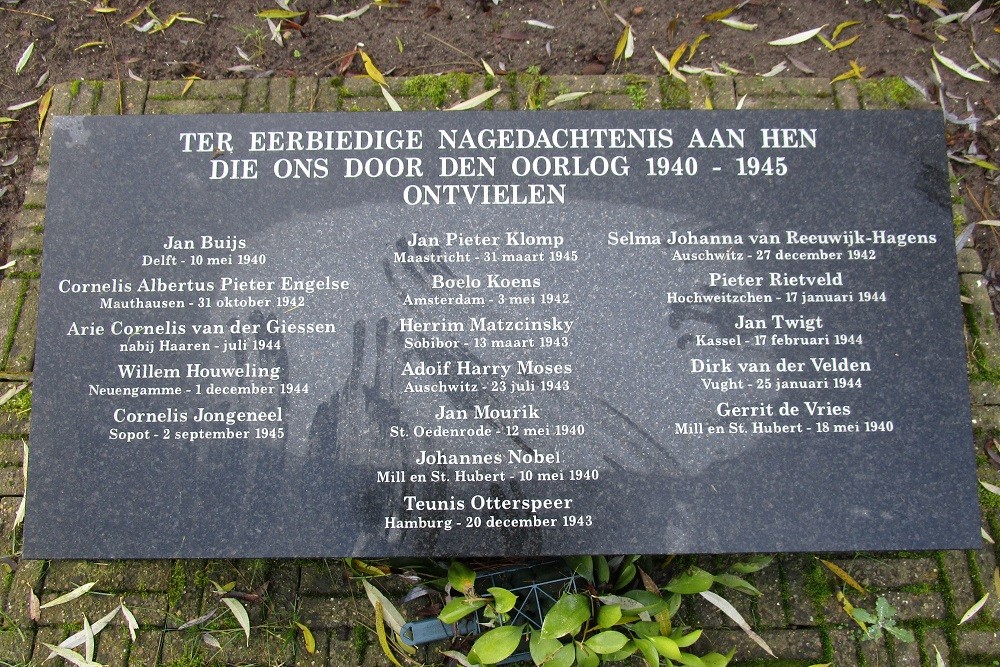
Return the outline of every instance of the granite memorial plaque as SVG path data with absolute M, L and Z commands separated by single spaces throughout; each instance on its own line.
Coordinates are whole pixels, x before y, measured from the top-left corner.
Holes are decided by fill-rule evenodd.
M 24 554 L 29 558 L 347 556 L 887 550 L 976 547 L 980 538 L 966 369 L 942 120 L 936 112 L 740 112 L 406 113 L 56 118 L 46 218 Z

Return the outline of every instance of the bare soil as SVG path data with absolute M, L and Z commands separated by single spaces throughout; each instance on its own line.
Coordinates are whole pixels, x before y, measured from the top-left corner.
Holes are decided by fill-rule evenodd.
M 690 45 L 705 33 L 689 61 L 687 49 L 681 62 L 694 67 L 738 70 L 740 77 L 765 74 L 784 61 L 786 68 L 776 76 L 811 76 L 828 81 L 857 65 L 864 78 L 894 75 L 911 79 L 950 114 L 946 142 L 959 159 L 969 156 L 1000 167 L 1000 1 L 974 3 L 967 0 L 749 0 L 726 18 L 757 26 L 745 31 L 704 17 L 736 5 L 738 0 L 499 0 L 398 0 L 373 3 L 361 16 L 336 22 L 321 15 L 342 15 L 369 4 L 361 0 L 291 0 L 290 9 L 306 13 L 278 24 L 279 43 L 259 11 L 280 9 L 274 0 L 142 0 L 0 0 L 0 115 L 18 119 L 0 128 L 0 183 L 0 239 L 4 239 L 22 200 L 37 148 L 37 105 L 13 112 L 8 107 L 37 98 L 54 83 L 80 79 L 178 79 L 194 76 L 210 79 L 274 76 L 357 76 L 365 72 L 356 51 L 359 42 L 385 76 L 399 76 L 457 71 L 483 72 L 483 60 L 498 74 L 536 69 L 544 74 L 665 73 L 652 48 L 669 57 L 683 43 Z M 997 217 L 998 171 L 955 161 L 971 221 Z M 767 42 L 825 25 L 822 35 L 831 39 L 834 29 L 847 20 L 860 22 L 844 28 L 833 42 L 854 41 L 832 51 L 817 39 L 782 48 Z M 615 62 L 615 52 L 624 28 L 618 16 L 630 22 L 635 40 L 634 56 Z M 990 228 L 976 236 L 980 251 L 988 261 L 1000 256 L 998 237 Z M 988 82 L 965 79 L 938 62 L 934 73 L 932 48 Z M 165 24 L 177 13 L 181 17 L 161 31 L 137 31 L 155 17 Z M 31 43 L 35 48 L 19 74 L 15 68 Z M 964 17 L 942 22 L 940 16 L 970 10 Z

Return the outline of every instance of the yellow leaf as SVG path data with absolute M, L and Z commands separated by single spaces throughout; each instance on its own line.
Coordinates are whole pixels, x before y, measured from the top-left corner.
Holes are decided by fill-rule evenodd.
M 990 171 L 995 171 L 1000 170 L 997 166 L 987 161 L 981 159 L 975 158 L 970 158 L 970 161 L 976 165 L 981 167 Z
M 932 9 L 937 9 L 943 11 L 947 11 L 947 7 L 939 0 L 916 0 L 917 3 Z
M 853 616 L 853 606 L 842 592 L 838 591 L 836 595 L 838 601 L 849 618 L 855 622 L 864 632 L 867 629 L 865 624 Z
M 89 48 L 101 47 L 106 45 L 107 43 L 103 41 L 91 41 L 83 44 L 75 48 L 74 51 L 80 51 Z
M 710 98 L 706 97 L 705 102 L 705 109 L 710 110 L 714 108 L 713 106 Z
M 717 21 L 725 18 L 732 14 L 739 6 L 731 6 L 733 7 L 711 13 L 707 15 L 703 16 L 703 21 L 708 22 Z
M 348 561 L 349 566 L 359 572 L 373 576 L 379 577 L 388 575 L 391 571 L 389 567 L 385 565 L 378 566 L 370 564 L 360 559 L 354 558 L 350 558 Z
M 38 133 L 40 134 L 45 121 L 50 104 L 54 88 L 50 87 L 48 91 L 41 97 L 39 104 Z
M 835 51 L 848 46 L 855 42 L 861 35 L 857 35 L 850 38 L 834 44 L 830 51 Z
M 182 90 L 181 97 L 184 97 L 190 89 L 195 81 L 201 79 L 196 75 L 192 75 L 185 78 L 186 82 Z
M 389 658 L 392 663 L 398 667 L 402 667 L 391 650 L 389 646 L 385 628 L 385 625 L 382 613 L 382 608 L 380 603 L 375 603 L 376 630 L 380 645 L 385 655 Z
M 1000 596 L 1000 568 L 995 568 L 993 575 L 993 584 L 998 596 Z
M 826 48 L 830 50 L 834 50 L 835 46 L 831 41 L 825 38 L 821 33 L 816 36 Z
M 316 646 L 315 639 L 309 628 L 303 624 L 296 621 L 294 623 L 302 633 L 305 646 L 308 653 L 313 654 L 316 650 Z
M 675 69 L 677 64 L 687 48 L 687 43 L 686 41 L 679 45 L 672 54 L 669 60 L 669 69 Z
M 634 46 L 634 40 L 630 25 L 626 25 L 618 41 L 613 59 L 614 61 L 627 60 L 632 57 Z
M 685 62 L 690 62 L 694 56 L 697 49 L 701 42 L 710 37 L 709 33 L 702 33 L 693 41 L 691 45 Z
M 384 77 L 374 64 L 368 54 L 362 50 L 358 49 L 360 54 L 367 74 L 369 77 L 381 86 L 387 87 L 388 85 Z
M 257 17 L 263 19 L 291 19 L 296 18 L 305 14 L 305 12 L 301 12 L 279 9 L 267 9 L 257 13 Z
M 852 577 L 844 570 L 835 564 L 829 561 L 823 559 L 819 559 L 828 569 L 850 586 L 866 596 L 869 592 L 863 587 Z
M 845 29 L 851 26 L 860 24 L 860 21 L 846 21 L 839 24 L 833 31 L 831 39 L 836 40 L 839 34 Z
M 109 14 L 117 12 L 118 10 L 117 8 L 109 7 L 95 7 L 91 10 L 96 13 Z

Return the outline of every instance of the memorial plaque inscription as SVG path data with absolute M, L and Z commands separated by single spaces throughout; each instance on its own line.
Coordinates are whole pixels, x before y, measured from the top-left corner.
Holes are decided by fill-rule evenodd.
M 964 350 L 941 116 L 931 112 L 673 112 L 346 114 L 56 119 L 46 221 L 25 545 L 31 558 L 537 554 L 968 548 L 980 540 Z

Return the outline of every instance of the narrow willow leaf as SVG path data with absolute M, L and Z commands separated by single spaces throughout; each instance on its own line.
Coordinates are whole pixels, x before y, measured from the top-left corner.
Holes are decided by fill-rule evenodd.
M 762 74 L 761 76 L 766 78 L 773 77 L 779 74 L 787 69 L 786 61 L 781 61 L 770 70 L 766 73 Z
M 541 28 L 545 29 L 554 30 L 556 26 L 537 20 L 532 19 L 521 21 L 524 23 L 532 26 Z
M 136 641 L 136 631 L 139 627 L 136 619 L 132 612 L 127 607 L 122 598 L 120 605 L 122 613 L 125 618 L 132 642 Z
M 34 86 L 36 88 L 41 88 L 48 80 L 50 76 L 50 70 L 46 70 L 37 80 Z
M 76 52 L 90 48 L 94 48 L 106 46 L 108 42 L 100 41 L 90 41 L 92 42 L 87 42 L 75 48 L 74 51 Z
M 455 105 L 446 109 L 448 111 L 457 111 L 473 109 L 481 105 L 500 92 L 501 89 L 498 87 L 485 92 L 470 99 Z
M 616 61 L 628 60 L 634 55 L 634 36 L 630 25 L 626 25 L 620 37 L 615 50 L 614 59 Z
M 654 54 L 662 66 L 673 76 L 683 82 L 686 82 L 686 78 L 677 70 L 672 67 L 668 58 L 661 53 L 654 47 L 653 48 Z
M 985 160 L 977 158 L 969 158 L 970 162 L 984 169 L 991 171 L 1000 171 L 1000 168 L 993 164 Z
M 95 642 L 95 634 L 91 625 L 85 615 L 83 618 L 83 627 L 85 650 L 84 655 L 87 661 L 92 661 L 93 659 L 96 647 Z
M 835 45 L 831 41 L 827 39 L 820 33 L 817 38 L 827 49 L 832 51 Z
M 988 71 L 993 71 L 994 67 L 988 62 L 981 57 L 979 55 L 975 50 L 975 49 L 970 47 L 970 50 L 977 61 L 980 65 Z
M 746 621 L 735 608 L 725 599 L 711 591 L 703 591 L 699 594 L 712 604 L 717 607 L 727 616 L 737 624 L 749 637 L 772 657 L 776 657 L 769 645 L 756 633 L 752 629 Z
M 93 641 L 93 637 L 100 633 L 114 618 L 118 613 L 120 607 L 116 607 L 114 610 L 94 623 L 90 624 L 85 622 L 84 629 L 72 635 L 61 642 L 59 646 L 63 648 L 74 649 L 83 644 Z M 47 659 L 55 657 L 55 654 L 50 654 Z M 88 627 L 92 636 L 88 638 Z M 88 659 L 92 659 L 92 654 L 88 654 Z
M 119 9 L 112 7 L 93 7 L 92 10 L 94 13 L 101 14 L 109 14 L 116 13 Z
M 833 47 L 829 50 L 832 52 L 851 45 L 858 39 L 859 39 L 860 35 L 857 35 L 837 43 L 833 45 Z
M 991 544 L 995 544 L 995 542 L 991 535 L 984 529 L 986 528 L 981 528 L 981 534 L 984 540 Z
M 365 51 L 359 49 L 366 73 L 373 80 L 381 86 L 387 87 L 387 83 L 383 75 L 374 64 L 372 60 Z
M 841 23 L 837 25 L 832 34 L 831 39 L 836 40 L 840 33 L 845 29 L 852 26 L 861 24 L 861 21 L 850 20 Z
M 810 667 L 832 667 L 832 663 L 820 663 L 822 664 L 818 664 L 810 665 Z
M 684 53 L 687 48 L 687 43 L 686 41 L 679 45 L 672 54 L 669 60 L 669 69 L 675 69 L 680 60 Z
M 315 639 L 310 629 L 305 625 L 296 621 L 294 624 L 302 633 L 306 651 L 311 654 L 315 653 L 316 649 L 316 644 Z
M 363 581 L 364 588 L 371 604 L 381 609 L 382 614 L 392 630 L 397 634 L 401 633 L 405 620 L 402 615 L 395 607 L 380 591 L 367 581 Z
M 317 15 L 321 18 L 337 22 L 343 22 L 347 20 L 358 18 L 368 11 L 372 3 L 368 3 L 353 11 L 338 15 L 325 14 Z
M 580 92 L 574 92 L 562 94 L 551 100 L 546 105 L 550 107 L 560 104 L 576 100 L 592 93 L 589 91 L 582 91 Z
M 222 647 L 220 643 L 211 633 L 207 632 L 203 632 L 201 636 L 203 642 L 208 646 L 217 650 L 221 650 Z
M 733 19 L 721 19 L 719 22 L 729 27 L 740 30 L 747 31 L 757 30 L 758 24 L 752 24 L 743 22 Z
M 196 75 L 191 75 L 184 78 L 186 82 L 183 88 L 181 93 L 181 97 L 184 97 L 193 85 L 196 80 L 201 80 L 201 78 Z
M 707 33 L 702 33 L 693 40 L 689 49 L 685 62 L 689 62 L 694 56 L 700 43 L 709 38 L 711 35 Z
M 736 5 L 725 9 L 714 12 L 703 16 L 703 21 L 708 22 L 719 21 L 726 18 L 739 8 L 741 5 Z
M 805 31 L 780 39 L 768 42 L 769 45 L 774 46 L 788 46 L 802 43 L 811 39 L 821 32 L 825 28 L 827 24 L 820 26 L 820 27 Z
M 306 12 L 302 12 L 280 9 L 268 9 L 257 12 L 257 17 L 263 19 L 273 19 L 277 20 L 286 19 L 293 19 L 304 15 Z
M 0 398 L 0 406 L 5 404 L 28 386 L 26 382 L 7 390 Z M 16 162 L 18 157 L 16 154 L 13 160 L 8 164 L 6 160 L 0 166 L 9 166 Z
M 963 77 L 969 80 L 979 82 L 987 82 L 987 80 L 963 68 L 953 60 L 937 52 L 936 49 L 932 48 L 933 53 L 936 59 L 949 69 Z
M 380 603 L 375 602 L 375 615 L 376 633 L 381 647 L 384 653 L 396 667 L 402 667 L 389 646 L 383 618 L 383 611 Z
M 936 667 L 946 667 L 946 664 L 944 660 L 942 655 L 936 645 L 932 645 L 934 646 Z
M 983 597 L 969 608 L 962 617 L 958 624 L 959 625 L 963 624 L 975 616 L 979 612 L 989 599 L 990 593 L 986 593 Z
M 82 585 L 70 592 L 56 598 L 40 606 L 40 609 L 48 608 L 60 605 L 78 598 L 85 594 L 92 589 L 96 582 L 89 582 L 83 585 Z
M 990 483 L 984 481 L 980 481 L 980 484 L 986 489 L 992 493 L 1000 495 L 1000 487 Z
M 487 74 L 491 77 L 495 77 L 494 71 L 490 65 L 484 60 L 486 59 L 481 59 L 483 67 Z
M 99 663 L 89 660 L 75 651 L 46 643 L 42 644 L 56 655 L 79 667 L 104 667 Z
M 22 54 L 15 67 L 15 72 L 18 76 L 23 71 L 30 59 L 34 51 L 36 42 L 32 41 L 26 48 Z
M 446 651 L 441 651 L 441 654 L 454 660 L 463 667 L 473 667 L 467 656 L 458 651 L 450 650 Z
M 380 86 L 383 96 L 386 100 L 389 106 L 392 111 L 402 111 L 401 107 L 385 86 Z
M 1000 568 L 994 568 L 993 579 L 994 588 L 998 596 L 1000 596 Z
M 819 559 L 821 563 L 837 576 L 850 586 L 862 594 L 867 595 L 868 591 L 862 586 L 849 574 L 839 566 L 829 561 L 823 559 Z
M 9 117 L 4 116 L 0 116 L 0 124 L 9 124 L 17 122 L 17 119 L 16 119 Z
M 249 646 L 250 634 L 250 623 L 248 614 L 241 602 L 233 598 L 222 598 L 222 602 L 226 605 L 245 633 L 247 642 L 247 646 Z
M 861 78 L 861 74 L 865 68 L 861 67 L 859 68 L 856 61 L 850 61 L 852 65 L 851 69 L 838 75 L 831 79 L 831 83 L 833 83 L 854 78 Z
M 49 90 L 44 93 L 40 99 L 39 103 L 38 122 L 37 128 L 39 133 L 40 134 L 47 116 L 51 102 L 54 88 L 50 87 Z

